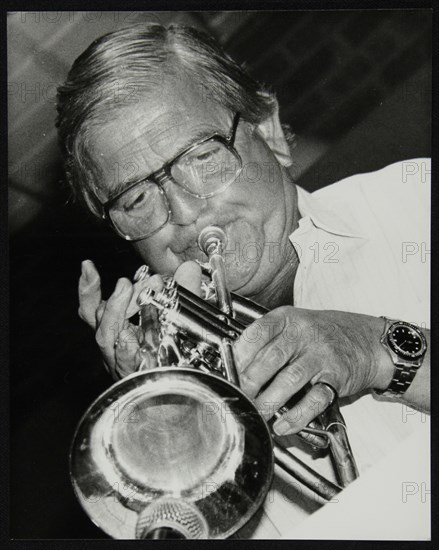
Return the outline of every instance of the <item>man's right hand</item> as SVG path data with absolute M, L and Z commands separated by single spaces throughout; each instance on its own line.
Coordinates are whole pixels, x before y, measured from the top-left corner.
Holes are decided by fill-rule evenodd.
M 141 290 L 148 287 L 159 292 L 163 286 L 163 279 L 157 274 L 133 284 L 126 278 L 119 279 L 114 291 L 107 300 L 102 300 L 100 276 L 93 262 L 85 259 L 82 263 L 82 271 L 79 281 L 78 291 L 79 297 L 79 315 L 95 332 L 96 341 L 101 351 L 105 366 L 116 381 L 137 370 L 142 362 L 146 362 L 146 368 L 153 368 L 156 363 L 155 358 L 141 350 L 141 344 L 143 336 L 141 328 L 127 321 L 140 309 L 137 305 L 137 297 Z M 179 284 L 200 296 L 201 282 L 201 268 L 194 262 L 185 262 L 179 266 L 174 276 Z

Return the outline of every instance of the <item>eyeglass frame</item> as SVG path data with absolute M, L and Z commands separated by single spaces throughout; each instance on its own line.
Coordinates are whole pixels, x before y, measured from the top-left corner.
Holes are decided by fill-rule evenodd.
M 161 168 L 155 171 L 146 177 L 132 183 L 128 187 L 111 198 L 102 204 L 103 211 L 102 219 L 106 220 L 119 236 L 128 241 L 135 242 L 149 238 L 159 231 L 168 223 L 172 213 L 166 192 L 163 186 L 169 180 L 189 194 L 198 198 L 209 198 L 217 195 L 226 190 L 236 179 L 242 171 L 242 158 L 234 146 L 238 126 L 241 115 L 238 111 L 234 116 L 230 133 L 228 138 L 219 133 L 215 133 L 194 143 L 185 149 L 172 159 L 164 164 Z M 177 182 L 171 174 L 172 167 L 180 158 L 196 149 L 199 146 L 210 141 L 218 141 L 224 145 L 237 159 L 240 165 L 234 180 L 222 189 L 217 192 L 206 195 L 201 195 L 193 193 Z M 132 238 L 127 235 L 123 235 L 111 218 L 110 211 L 115 202 L 123 195 L 145 181 L 149 180 L 157 186 L 164 197 L 165 202 L 168 209 L 168 214 L 165 222 L 151 233 L 140 237 Z

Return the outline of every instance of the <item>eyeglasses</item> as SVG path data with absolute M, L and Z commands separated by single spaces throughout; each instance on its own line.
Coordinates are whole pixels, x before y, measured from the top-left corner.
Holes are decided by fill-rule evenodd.
M 190 146 L 161 168 L 140 181 L 135 182 L 105 203 L 103 218 L 108 220 L 119 235 L 127 240 L 134 241 L 150 237 L 172 220 L 172 214 L 164 184 L 169 180 L 197 198 L 210 198 L 222 192 L 234 182 L 242 171 L 242 159 L 234 147 L 234 143 L 240 116 L 238 112 L 234 117 L 230 134 L 228 138 L 216 133 Z

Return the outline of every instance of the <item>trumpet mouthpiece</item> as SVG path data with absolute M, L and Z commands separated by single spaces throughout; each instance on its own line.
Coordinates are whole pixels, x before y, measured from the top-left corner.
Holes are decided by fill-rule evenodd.
M 217 247 L 220 246 L 225 247 L 227 239 L 224 231 L 220 227 L 214 226 L 206 226 L 200 233 L 198 240 L 198 245 L 201 250 L 207 255 L 212 254 Z

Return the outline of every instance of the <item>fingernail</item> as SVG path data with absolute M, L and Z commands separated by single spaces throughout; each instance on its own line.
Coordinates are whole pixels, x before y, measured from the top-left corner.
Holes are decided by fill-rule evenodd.
M 290 424 L 284 420 L 283 419 L 279 419 L 273 424 L 273 428 L 276 434 L 279 435 L 287 435 L 287 434 L 292 432 L 292 429 Z
M 115 290 L 115 295 L 120 295 L 124 293 L 127 289 L 128 287 L 128 283 L 126 279 L 119 279 L 116 285 Z
M 82 291 L 86 291 L 90 289 L 100 285 L 100 279 L 99 275 L 93 268 L 93 263 L 89 260 L 84 260 L 81 265 L 82 268 L 81 272 L 81 276 L 79 280 L 79 286 Z

